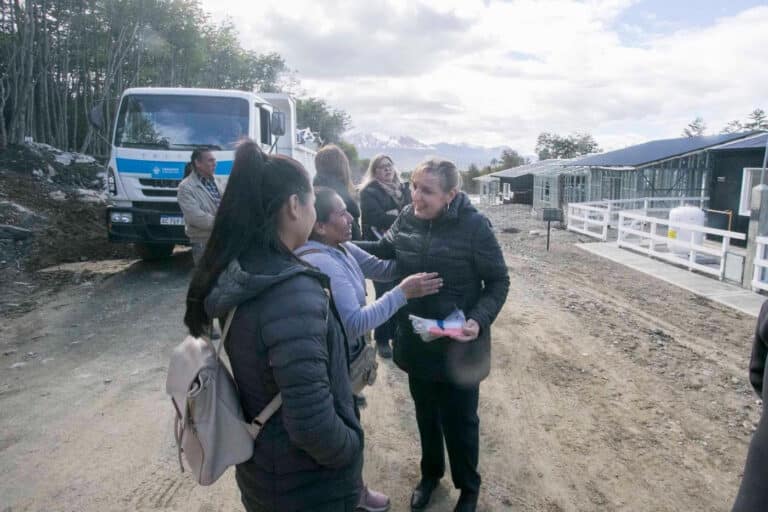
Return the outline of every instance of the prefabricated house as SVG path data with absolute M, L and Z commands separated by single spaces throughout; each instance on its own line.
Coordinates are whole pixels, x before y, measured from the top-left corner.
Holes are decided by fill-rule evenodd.
M 749 222 L 749 207 L 750 199 L 749 195 L 753 187 L 759 184 L 760 178 L 760 169 L 763 164 L 768 134 L 761 133 L 752 136 L 727 143 L 712 149 L 712 174 L 709 206 L 711 210 L 723 212 L 721 218 L 725 220 L 722 225 L 712 226 L 724 229 L 747 233 Z M 729 219 L 730 223 L 724 222 Z
M 486 183 L 497 183 L 496 187 L 492 188 L 489 186 L 488 190 L 499 194 L 504 201 L 519 204 L 524 204 L 533 205 L 535 196 L 534 189 L 535 176 L 542 172 L 545 172 L 552 167 L 560 168 L 567 160 L 563 160 L 549 159 L 502 170 L 475 179 L 479 180 L 484 177 Z
M 589 156 L 571 161 L 569 166 L 589 167 L 589 200 L 601 200 L 630 199 L 638 197 L 659 197 L 692 196 L 706 194 L 713 164 L 709 150 L 724 144 L 746 138 L 755 132 L 739 133 L 657 140 L 614 151 Z

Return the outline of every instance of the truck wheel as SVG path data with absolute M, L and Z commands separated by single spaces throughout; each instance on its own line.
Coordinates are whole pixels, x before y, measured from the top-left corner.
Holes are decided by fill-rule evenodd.
M 172 255 L 174 247 L 174 244 L 145 244 L 135 243 L 135 248 L 137 255 L 143 260 L 148 261 L 166 258 Z

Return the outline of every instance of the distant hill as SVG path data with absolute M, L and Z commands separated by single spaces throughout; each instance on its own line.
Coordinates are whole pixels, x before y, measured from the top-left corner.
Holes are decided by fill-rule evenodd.
M 503 150 L 510 149 L 506 146 L 488 147 L 466 144 L 450 144 L 446 143 L 426 144 L 407 136 L 391 136 L 379 134 L 360 132 L 349 132 L 344 135 L 344 139 L 356 147 L 360 158 L 370 158 L 380 153 L 390 155 L 399 171 L 410 172 L 421 161 L 436 156 L 448 159 L 454 162 L 461 170 L 465 170 L 473 163 L 480 167 L 490 164 L 492 159 L 499 158 Z

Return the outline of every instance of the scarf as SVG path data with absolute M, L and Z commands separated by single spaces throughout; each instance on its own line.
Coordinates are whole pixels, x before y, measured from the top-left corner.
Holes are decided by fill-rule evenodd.
M 390 183 L 388 183 L 378 180 L 376 180 L 379 184 L 389 196 L 391 196 L 397 205 L 398 210 L 402 209 L 403 205 L 403 193 L 401 185 L 398 181 L 394 181 Z

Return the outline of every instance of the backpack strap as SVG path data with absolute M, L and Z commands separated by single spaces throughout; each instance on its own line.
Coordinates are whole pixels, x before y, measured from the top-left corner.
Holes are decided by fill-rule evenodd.
M 224 326 L 222 330 L 220 343 L 216 351 L 216 358 L 220 363 L 220 353 L 224 345 L 227 336 L 235 313 L 237 309 L 237 305 L 231 309 L 227 315 Z
M 247 427 L 248 431 L 254 439 L 259 435 L 260 431 L 266 422 L 272 417 L 282 404 L 282 398 L 281 393 L 278 393 L 252 421 Z
M 248 431 L 254 439 L 258 436 L 263 425 L 272 417 L 282 404 L 282 397 L 279 392 L 252 421 L 246 427 Z M 221 336 L 221 340 L 216 352 L 217 356 L 217 360 L 221 363 L 220 358 L 220 354 L 230 328 L 237 306 L 231 309 L 227 315 Z M 323 252 L 315 249 L 314 252 Z

